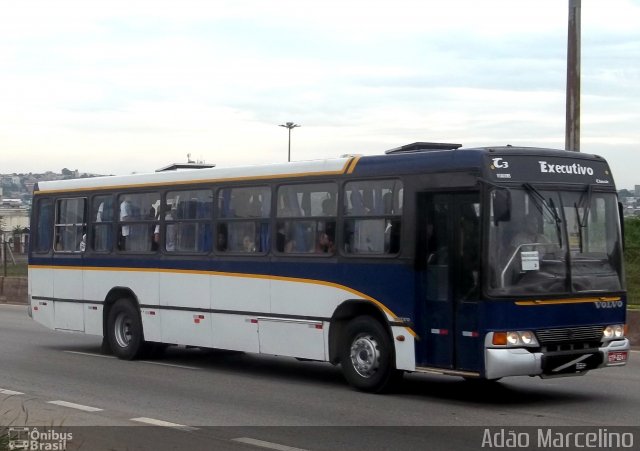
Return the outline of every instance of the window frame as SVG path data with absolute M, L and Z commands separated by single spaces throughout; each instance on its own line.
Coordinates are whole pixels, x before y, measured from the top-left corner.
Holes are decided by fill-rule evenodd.
M 342 181 L 339 195 L 340 205 L 338 213 L 340 219 L 339 226 L 340 241 L 336 247 L 339 248 L 340 255 L 350 259 L 397 259 L 403 254 L 403 236 L 406 225 L 402 226 L 406 221 L 405 217 L 406 205 L 406 180 L 400 177 L 376 177 L 374 178 L 354 178 L 346 179 Z M 398 220 L 400 225 L 400 230 L 398 234 L 398 248 L 397 252 L 367 253 L 362 253 L 348 252 L 345 247 L 347 237 L 346 228 L 348 221 L 369 220 L 375 219 L 382 219 L 386 221 Z M 397 196 L 401 196 L 401 212 L 398 214 L 378 214 L 348 215 L 346 210 L 347 194 L 347 186 L 354 183 L 365 183 L 388 182 L 386 181 L 398 183 L 400 185 Z
M 90 197 L 89 208 L 89 215 L 90 221 L 88 221 L 87 246 L 87 251 L 92 253 L 101 254 L 110 254 L 116 250 L 117 250 L 117 228 L 116 211 L 115 207 L 117 203 L 117 199 L 118 193 L 112 192 L 96 194 Z M 111 199 L 111 221 L 97 221 L 95 213 L 93 209 L 95 200 L 100 198 Z M 95 250 L 95 239 L 96 235 L 95 230 L 95 225 L 102 225 L 111 233 L 111 245 L 105 250 Z
M 257 184 L 225 185 L 219 185 L 214 188 L 214 197 L 212 237 L 212 251 L 215 255 L 224 256 L 257 257 L 265 256 L 272 252 L 273 246 L 272 237 L 274 201 L 274 192 L 273 185 L 269 183 L 261 183 Z M 261 194 L 265 192 L 269 194 L 269 211 L 267 215 L 261 216 L 228 217 L 222 214 L 220 202 L 223 199 L 222 192 L 228 190 L 232 192 L 235 190 L 249 190 L 247 189 L 264 190 Z M 258 227 L 254 229 L 255 237 L 261 238 L 260 229 L 261 225 L 266 225 L 268 229 L 266 235 L 267 238 L 266 249 L 252 251 L 232 250 L 228 250 L 229 242 L 229 231 L 228 224 L 238 224 L 242 223 L 253 224 Z M 222 225 L 228 226 L 225 235 L 225 243 L 226 249 L 220 249 L 219 244 L 219 230 Z
M 214 221 L 215 213 L 216 188 L 211 186 L 203 185 L 197 185 L 189 188 L 173 189 L 170 187 L 161 193 L 160 213 L 157 220 L 157 224 L 159 228 L 159 234 L 158 251 L 166 255 L 182 255 L 203 256 L 210 255 L 213 251 L 215 247 Z M 201 251 L 167 250 L 166 245 L 167 227 L 170 225 L 179 225 L 182 224 L 201 224 L 205 226 L 205 237 L 207 225 L 211 227 L 211 248 L 207 250 Z M 171 194 L 178 193 L 196 192 L 194 191 L 207 192 L 211 195 L 211 210 L 208 217 L 204 218 L 196 218 L 180 219 L 176 218 L 168 220 L 166 218 L 166 212 L 173 211 L 173 207 L 170 211 L 167 201 Z
M 120 248 L 120 239 L 125 235 L 122 235 L 122 226 L 154 225 L 152 231 L 159 223 L 156 210 L 154 219 L 136 219 L 129 221 L 122 221 L 120 218 L 120 208 L 125 196 L 141 196 L 153 194 L 158 195 L 159 209 L 162 205 L 162 190 L 145 190 L 141 191 L 120 191 L 112 193 L 115 197 L 114 209 L 115 237 L 115 242 L 114 249 L 117 254 L 126 255 L 152 255 L 158 253 L 159 247 L 153 250 L 153 231 L 149 235 L 151 250 L 129 250 Z
M 275 194 L 274 199 L 275 206 L 272 218 L 274 222 L 273 226 L 272 251 L 273 255 L 280 257 L 324 258 L 333 258 L 339 255 L 337 245 L 339 232 L 340 198 L 340 182 L 332 178 L 300 182 L 282 182 L 275 185 L 274 190 Z M 313 185 L 329 185 L 333 187 L 335 196 L 334 215 L 288 216 L 278 216 L 278 203 L 281 188 L 293 186 L 310 186 Z M 315 250 L 307 252 L 286 252 L 284 245 L 282 252 L 278 247 L 278 232 L 280 228 L 280 223 L 288 223 L 298 223 L 311 222 L 315 223 L 314 235 L 314 247 L 317 243 L 318 224 L 322 222 L 326 230 L 327 224 L 333 222 L 334 233 L 333 234 L 333 250 L 330 252 L 319 252 Z M 325 191 L 331 195 L 331 191 Z
M 50 254 L 54 251 L 55 231 L 55 198 L 49 197 L 39 197 L 35 202 L 35 222 L 37 226 L 36 230 L 37 230 L 35 237 L 33 249 L 33 253 L 41 255 Z M 45 230 L 43 231 L 41 226 L 42 210 L 41 204 L 46 202 L 49 202 L 49 208 L 51 209 L 50 216 L 48 223 L 44 225 Z M 48 245 L 44 248 L 39 248 L 41 233 L 48 237 Z
M 88 196 L 77 196 L 75 197 L 60 197 L 56 198 L 53 204 L 54 208 L 53 221 L 53 239 L 52 244 L 54 254 L 64 254 L 69 255 L 78 254 L 82 254 L 86 252 L 87 234 L 87 214 Z M 65 201 L 76 201 L 78 200 L 82 201 L 82 222 L 70 223 L 63 223 L 59 222 L 59 205 Z M 65 228 L 67 227 L 71 227 L 75 228 L 75 235 L 77 239 L 77 228 L 80 227 L 83 233 L 80 234 L 80 241 L 77 241 L 77 248 L 72 250 L 57 249 L 59 236 L 58 231 L 59 228 Z M 83 250 L 81 247 L 83 241 L 85 245 Z

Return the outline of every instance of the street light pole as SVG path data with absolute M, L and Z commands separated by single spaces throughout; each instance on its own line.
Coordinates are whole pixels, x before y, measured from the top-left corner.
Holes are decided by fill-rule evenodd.
M 291 130 L 294 128 L 299 127 L 301 126 L 292 122 L 287 122 L 284 124 L 279 124 L 279 126 L 283 127 L 288 129 L 288 162 L 292 161 L 291 160 Z

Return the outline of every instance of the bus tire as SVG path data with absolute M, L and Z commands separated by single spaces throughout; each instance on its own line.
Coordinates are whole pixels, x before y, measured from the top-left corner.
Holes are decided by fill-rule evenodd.
M 353 319 L 347 324 L 340 354 L 343 374 L 351 386 L 359 390 L 367 392 L 380 393 L 387 391 L 401 378 L 402 372 L 397 370 L 394 366 L 394 351 L 393 344 L 388 333 L 380 322 L 369 316 L 360 316 Z
M 138 357 L 146 350 L 141 319 L 138 310 L 129 299 L 124 298 L 116 301 L 109 312 L 108 323 L 108 336 L 109 344 L 114 355 L 119 358 L 126 360 L 132 360 Z

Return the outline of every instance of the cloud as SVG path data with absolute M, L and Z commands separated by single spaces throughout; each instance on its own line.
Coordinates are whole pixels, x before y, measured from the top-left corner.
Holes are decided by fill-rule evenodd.
M 304 126 L 292 132 L 294 159 L 317 158 L 355 152 L 375 153 L 413 141 L 424 140 L 461 142 L 468 146 L 511 143 L 564 147 L 564 99 L 566 62 L 567 2 L 548 0 L 375 1 L 279 1 L 276 8 L 272 2 L 242 0 L 60 1 L 2 3 L 0 7 L 0 140 L 4 166 L 17 171 L 79 166 L 82 171 L 121 173 L 149 170 L 192 155 L 220 164 L 259 163 L 286 159 L 286 132 L 276 125 L 292 120 Z M 640 109 L 640 6 L 637 1 L 618 0 L 606 2 L 582 1 L 582 128 L 584 148 L 609 151 L 621 174 L 629 171 L 619 149 L 633 150 L 640 140 L 636 131 Z

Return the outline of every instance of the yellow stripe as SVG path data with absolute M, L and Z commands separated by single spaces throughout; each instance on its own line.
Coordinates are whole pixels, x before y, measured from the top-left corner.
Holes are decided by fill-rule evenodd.
M 215 271 L 197 270 L 162 269 L 146 268 L 112 268 L 92 267 L 70 266 L 42 265 L 29 265 L 29 269 L 77 270 L 94 271 L 131 272 L 152 272 L 181 274 L 204 275 L 222 276 L 255 279 L 261 279 L 310 284 L 325 286 L 340 289 L 351 293 L 365 300 L 372 302 L 395 320 L 400 318 L 383 304 L 379 301 L 361 292 L 346 286 L 335 283 L 320 280 L 255 274 L 224 272 Z M 409 327 L 404 327 L 416 339 L 418 335 Z
M 539 306 L 544 305 L 567 304 L 587 303 L 604 302 L 614 302 L 622 299 L 619 297 L 601 297 L 597 298 L 580 298 L 558 299 L 529 300 L 524 301 L 516 301 L 515 304 L 521 306 Z
M 208 179 L 198 179 L 178 181 L 170 181 L 134 184 L 112 185 L 107 185 L 96 187 L 72 188 L 67 189 L 45 190 L 34 191 L 34 195 L 38 195 L 58 193 L 68 193 L 92 191 L 137 188 L 148 188 L 168 186 L 173 186 L 227 182 L 250 181 L 254 181 L 269 180 L 283 178 L 298 178 L 318 176 L 341 175 L 352 172 L 360 157 L 350 159 L 343 165 L 342 169 L 333 171 L 324 171 L 262 175 L 220 178 Z M 353 168 L 349 168 L 354 161 Z
M 352 174 L 354 171 L 357 164 L 362 156 L 360 155 L 355 157 L 349 163 L 348 168 L 346 173 L 348 174 Z

